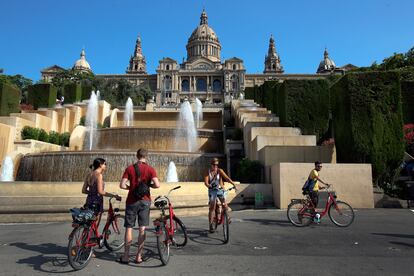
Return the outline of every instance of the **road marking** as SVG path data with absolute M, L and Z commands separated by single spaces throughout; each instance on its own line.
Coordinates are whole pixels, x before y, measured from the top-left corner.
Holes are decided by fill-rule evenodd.
M 267 247 L 263 246 L 255 246 L 254 249 L 257 250 L 264 250 L 269 249 Z

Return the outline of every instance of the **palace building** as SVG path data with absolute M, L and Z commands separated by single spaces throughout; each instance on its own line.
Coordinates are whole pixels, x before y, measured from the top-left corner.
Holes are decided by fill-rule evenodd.
M 175 104 L 180 102 L 185 98 L 198 97 L 202 102 L 213 103 L 221 103 L 230 101 L 233 97 L 238 97 L 239 93 L 244 91 L 245 87 L 251 87 L 262 84 L 268 80 L 305 79 L 323 78 L 331 74 L 342 74 L 346 69 L 342 67 L 338 68 L 325 49 L 323 58 L 318 67 L 316 74 L 284 74 L 280 56 L 277 52 L 274 37 L 270 35 L 268 50 L 264 60 L 264 69 L 262 74 L 247 74 L 242 58 L 234 57 L 225 60 L 221 60 L 221 44 L 218 36 L 214 30 L 209 26 L 207 13 L 203 10 L 200 17 L 200 23 L 192 32 L 186 45 L 187 57 L 181 64 L 169 56 L 160 60 L 155 74 L 148 74 L 146 70 L 146 59 L 143 52 L 141 36 L 137 38 L 133 55 L 129 58 L 129 63 L 125 74 L 97 74 L 97 78 L 114 79 L 125 79 L 136 85 L 147 85 L 155 92 L 157 105 Z M 73 70 L 92 71 L 86 59 L 85 51 L 82 50 L 80 59 L 73 66 Z M 63 69 L 57 65 L 41 70 L 42 78 L 49 82 L 55 73 Z

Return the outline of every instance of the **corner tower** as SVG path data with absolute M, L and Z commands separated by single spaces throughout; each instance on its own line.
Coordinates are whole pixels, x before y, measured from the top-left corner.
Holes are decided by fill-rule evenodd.
M 141 40 L 140 36 L 137 37 L 134 53 L 130 58 L 129 65 L 127 68 L 126 73 L 129 74 L 146 74 L 146 63 L 145 58 L 142 53 L 142 49 Z
M 281 65 L 281 61 L 279 56 L 276 51 L 275 42 L 272 34 L 269 41 L 268 53 L 265 57 L 265 68 L 264 73 L 284 73 L 283 66 Z

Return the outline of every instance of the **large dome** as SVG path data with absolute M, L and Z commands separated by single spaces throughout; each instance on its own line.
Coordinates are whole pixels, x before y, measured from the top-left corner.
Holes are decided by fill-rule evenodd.
M 200 57 L 204 57 L 214 62 L 220 62 L 220 56 L 221 46 L 218 38 L 215 32 L 208 24 L 208 18 L 206 13 L 204 9 L 200 17 L 200 24 L 192 33 L 188 40 L 187 49 L 187 60 L 192 61 Z
M 336 66 L 333 60 L 329 57 L 329 53 L 328 53 L 327 49 L 325 49 L 324 54 L 324 58 L 320 63 L 317 70 L 317 73 L 321 73 L 331 71 L 335 69 L 336 67 Z
M 80 59 L 78 59 L 75 63 L 73 67 L 73 69 L 83 71 L 91 71 L 91 68 L 85 57 L 85 52 L 86 51 L 82 50 L 80 55 Z

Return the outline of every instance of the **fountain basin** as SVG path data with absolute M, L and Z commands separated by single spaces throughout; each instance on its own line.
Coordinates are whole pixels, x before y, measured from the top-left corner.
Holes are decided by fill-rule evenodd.
M 69 182 L 76 181 L 83 181 L 87 173 L 90 172 L 89 166 L 97 156 L 105 159 L 108 165 L 107 170 L 104 174 L 104 181 L 120 181 L 123 173 L 127 166 L 136 162 L 136 150 L 132 151 L 101 151 L 70 151 L 27 154 L 22 158 L 17 172 L 16 181 L 65 181 Z M 224 156 L 221 154 L 169 152 L 157 151 L 149 151 L 148 163 L 156 169 L 160 181 L 165 181 L 168 165 L 171 160 L 176 164 L 178 178 L 183 182 L 194 181 L 203 181 L 203 176 L 209 165 L 211 158 L 217 157 L 223 160 Z
M 101 149 L 106 150 L 112 150 L 116 149 L 127 150 L 131 150 L 135 151 L 140 148 L 147 148 L 148 150 L 161 151 L 173 151 L 188 152 L 188 142 L 185 129 L 161 128 L 148 128 L 126 127 L 118 127 L 114 128 L 97 129 L 97 134 L 99 137 L 98 142 L 93 150 L 97 150 Z M 195 152 L 206 153 L 212 153 L 223 152 L 223 132 L 219 130 L 203 129 L 198 129 L 196 140 Z M 87 150 L 88 143 L 84 143 L 84 150 Z

